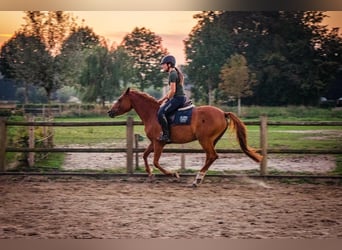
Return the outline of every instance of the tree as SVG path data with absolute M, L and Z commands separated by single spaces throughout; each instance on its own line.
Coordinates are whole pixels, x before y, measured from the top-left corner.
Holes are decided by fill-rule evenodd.
M 58 56 L 60 53 L 62 45 L 65 40 L 76 26 L 75 20 L 73 19 L 71 15 L 61 11 L 50 11 L 46 12 L 36 11 L 26 11 L 26 17 L 25 15 L 26 24 L 23 25 L 22 32 L 27 36 L 31 36 L 39 38 L 41 42 L 45 45 L 45 49 L 48 53 L 43 57 L 38 60 L 40 67 L 36 69 L 38 73 L 38 78 L 34 81 L 36 85 L 43 87 L 46 93 L 48 101 L 50 102 L 52 93 L 63 86 L 62 77 L 62 70 L 68 70 Z
M 127 52 L 129 56 L 133 58 L 134 62 L 132 70 L 134 75 L 132 80 L 138 82 L 140 90 L 142 91 L 149 86 L 153 86 L 157 88 L 162 87 L 162 80 L 164 76 L 161 72 L 159 63 L 162 57 L 167 54 L 167 50 L 162 47 L 162 39 L 153 32 L 145 28 L 140 28 L 136 27 L 131 33 L 125 36 L 121 44 L 121 45 Z
M 68 13 L 61 11 L 25 11 L 26 16 L 24 18 L 26 22 L 22 27 L 23 32 L 26 34 L 35 36 L 40 37 L 41 40 L 45 45 L 50 55 L 54 56 L 59 54 L 61 50 L 63 43 L 70 34 L 70 33 L 76 29 L 77 25 L 72 15 Z
M 55 58 L 63 66 L 60 77 L 62 82 L 66 85 L 75 87 L 76 89 L 80 88 L 79 82 L 82 72 L 85 67 L 85 63 L 86 59 L 90 52 L 93 48 L 100 45 L 100 40 L 99 36 L 95 34 L 93 30 L 87 26 L 82 26 L 74 29 L 71 33 L 62 44 L 61 53 Z
M 337 74 L 338 68 L 341 63 L 341 37 L 335 36 L 336 32 L 329 32 L 325 26 L 321 24 L 325 16 L 324 12 L 292 11 L 248 12 L 237 12 L 221 11 L 219 12 L 204 12 L 198 16 L 199 20 L 186 41 L 186 50 L 187 60 L 189 64 L 187 72 L 191 81 L 196 82 L 196 88 L 194 93 L 201 97 L 202 93 L 208 93 L 207 86 L 215 88 L 215 82 L 210 86 L 208 81 L 209 77 L 215 79 L 220 75 L 220 70 L 227 58 L 236 53 L 245 56 L 249 64 L 250 71 L 255 74 L 259 84 L 253 87 L 253 95 L 247 99 L 251 103 L 265 105 L 277 105 L 298 104 L 311 105 L 316 103 L 320 95 L 325 92 L 329 84 Z M 210 31 L 215 31 L 216 36 L 211 35 Z M 216 65 L 220 65 L 219 70 Z
M 194 18 L 198 19 L 198 23 L 192 30 L 188 38 L 184 40 L 186 56 L 188 64 L 185 70 L 192 82 L 194 82 L 196 86 L 192 90 L 195 100 L 204 102 L 211 104 L 214 102 L 213 97 L 213 90 L 218 87 L 220 69 L 226 60 L 232 52 L 232 49 L 227 41 L 227 30 L 219 23 L 217 18 L 220 12 L 207 11 L 194 16 Z
M 132 68 L 134 67 L 134 58 L 130 57 L 128 53 L 124 47 L 122 46 L 118 46 L 117 48 L 112 50 L 111 54 L 113 62 L 114 62 L 113 69 L 113 74 L 115 74 L 116 75 L 119 82 L 117 85 L 119 87 L 117 90 L 116 94 L 120 93 L 121 94 L 123 89 L 126 89 L 129 82 L 134 76 L 134 72 L 132 72 Z
M 18 82 L 22 83 L 23 89 L 24 103 L 28 103 L 29 101 L 28 93 L 29 87 L 35 84 L 39 85 L 41 78 L 40 72 L 41 62 L 49 59 L 49 55 L 45 49 L 45 45 L 41 42 L 40 38 L 35 36 L 27 35 L 21 32 L 17 32 L 12 38 L 3 45 L 1 49 L 0 62 L 0 69 L 3 74 L 8 78 L 14 79 Z
M 83 94 L 82 99 L 87 102 L 95 102 L 99 98 L 104 105 L 105 97 L 108 93 L 107 90 L 108 90 L 107 86 L 111 81 L 111 71 L 112 65 L 110 56 L 107 48 L 101 46 L 97 46 L 90 51 L 85 61 L 85 65 L 82 71 L 79 81 L 83 88 Z M 110 87 L 115 88 L 115 86 L 113 85 Z
M 63 86 L 63 74 L 71 69 L 65 62 L 60 54 L 62 45 L 64 41 L 75 28 L 76 24 L 72 16 L 61 11 L 51 11 L 47 12 L 35 11 L 27 11 L 25 18 L 26 23 L 21 28 L 6 47 L 2 49 L 2 67 L 11 71 L 10 77 L 17 80 L 24 81 L 27 89 L 28 85 L 32 84 L 45 90 L 48 101 L 50 102 L 52 93 Z M 3 59 L 6 57 L 10 59 Z
M 122 89 L 127 83 L 127 79 L 129 79 L 131 75 L 129 69 L 132 67 L 130 58 L 122 47 L 120 47 L 115 50 L 110 51 L 104 46 L 99 45 L 90 50 L 85 60 L 85 64 L 81 73 L 79 80 L 82 87 L 82 92 L 83 94 L 82 99 L 85 101 L 92 102 L 100 99 L 103 106 L 104 106 L 105 101 L 115 97 L 122 93 Z
M 249 96 L 253 94 L 252 86 L 255 82 L 254 77 L 249 71 L 245 57 L 242 55 L 234 54 L 227 60 L 226 64 L 222 67 L 220 77 L 222 81 L 219 85 L 220 90 L 226 95 L 236 97 L 238 101 L 238 115 L 241 115 L 241 98 Z
M 95 47 L 100 45 L 100 38 L 90 27 L 86 26 L 82 26 L 74 29 L 71 33 L 62 44 L 61 50 L 60 54 L 56 58 L 60 63 L 64 65 L 64 69 L 61 73 L 61 77 L 64 84 L 71 86 L 79 87 L 78 85 L 80 76 L 84 67 L 84 63 L 91 50 Z

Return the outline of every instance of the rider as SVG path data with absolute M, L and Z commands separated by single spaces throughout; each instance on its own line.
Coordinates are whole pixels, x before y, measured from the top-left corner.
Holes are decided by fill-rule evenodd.
M 186 99 L 183 86 L 184 81 L 184 77 L 180 70 L 175 67 L 176 63 L 175 57 L 171 55 L 166 55 L 168 56 L 163 57 L 160 63 L 164 72 L 168 72 L 169 74 L 168 80 L 169 86 L 169 90 L 167 94 L 158 101 L 161 105 L 158 112 L 158 120 L 162 128 L 163 133 L 160 137 L 159 140 L 167 143 L 171 143 L 170 135 L 170 131 L 167 116 L 171 114 L 184 105 Z

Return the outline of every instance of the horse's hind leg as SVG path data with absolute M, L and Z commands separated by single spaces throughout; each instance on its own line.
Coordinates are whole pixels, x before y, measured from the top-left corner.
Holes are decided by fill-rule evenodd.
M 200 143 L 202 147 L 206 153 L 206 158 L 204 166 L 203 166 L 198 174 L 197 174 L 195 179 L 193 183 L 193 186 L 196 187 L 201 184 L 207 171 L 212 164 L 218 157 L 218 156 L 214 148 L 214 142 L 212 141 L 200 141 Z

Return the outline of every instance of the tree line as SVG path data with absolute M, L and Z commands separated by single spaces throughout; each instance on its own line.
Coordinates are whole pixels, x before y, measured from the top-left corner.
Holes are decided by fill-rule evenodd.
M 89 27 L 84 24 L 78 25 L 74 17 L 69 13 L 58 11 L 41 12 L 37 11 L 26 11 L 25 16 L 25 24 L 1 47 L 0 58 L 0 73 L 7 78 L 12 79 L 24 86 L 24 99 L 26 103 L 30 101 L 28 92 L 31 86 L 35 86 L 44 89 L 47 100 L 51 101 L 53 93 L 65 86 L 74 87 L 84 102 L 94 102 L 99 99 L 103 102 L 118 96 L 127 85 L 133 85 L 142 90 L 151 86 L 158 88 L 162 86 L 164 75 L 160 72 L 159 59 L 168 52 L 162 47 L 161 38 L 151 31 L 145 28 L 136 28 L 124 38 L 119 46 L 110 46 L 105 39 L 99 36 Z
M 259 105 L 316 105 L 320 97 L 327 91 L 338 73 L 342 71 L 342 43 L 338 28 L 329 29 L 321 23 L 326 16 L 325 12 L 315 11 L 284 11 L 250 12 L 208 11 L 195 16 L 198 22 L 185 41 L 185 46 L 188 63 L 187 72 L 196 87 L 193 95 L 199 100 L 211 103 L 211 99 L 223 101 L 227 101 L 230 95 L 236 98 L 244 97 L 246 103 Z
M 316 105 L 319 97 L 325 93 L 341 69 L 342 61 L 342 43 L 338 28 L 329 29 L 321 23 L 326 13 L 317 11 L 281 11 L 259 12 L 206 11 L 194 16 L 198 22 L 184 41 L 187 64 L 182 68 L 190 85 L 193 99 L 198 102 L 211 104 L 224 103 L 232 99 L 255 105 L 282 105 L 293 104 Z M 0 71 L 2 75 L 19 83 L 24 87 L 25 102 L 30 102 L 28 92 L 32 85 L 43 89 L 48 101 L 51 100 L 55 92 L 65 86 L 71 87 L 76 90 L 83 101 L 92 102 L 99 100 L 103 103 L 116 97 L 128 86 L 134 86 L 143 91 L 150 90 L 161 90 L 166 75 L 160 72 L 159 60 L 169 52 L 162 44 L 162 38 L 146 28 L 136 28 L 130 33 L 126 35 L 118 46 L 112 46 L 83 23 L 79 25 L 71 14 L 61 11 L 42 12 L 38 11 L 26 11 L 25 16 L 25 23 L 0 49 Z

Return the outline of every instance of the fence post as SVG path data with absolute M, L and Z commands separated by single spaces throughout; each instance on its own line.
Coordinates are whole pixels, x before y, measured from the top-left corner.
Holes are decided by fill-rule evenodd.
M 134 136 L 135 140 L 135 149 L 138 150 L 139 146 L 139 134 L 135 134 Z M 135 168 L 137 169 L 139 166 L 139 154 L 137 151 L 135 154 Z
M 0 117 L 0 171 L 3 172 L 5 171 L 5 159 L 6 153 L 7 139 L 6 118 L 2 117 Z
M 30 150 L 31 149 L 35 147 L 35 141 L 34 126 L 29 126 L 29 137 L 28 142 Z M 35 152 L 29 152 L 28 155 L 28 163 L 29 167 L 33 167 L 35 162 Z M 34 122 L 34 119 L 32 115 L 30 115 L 28 121 L 30 122 Z
M 185 153 L 181 153 L 181 170 L 184 171 L 185 169 Z M 182 143 L 181 148 L 184 149 L 184 144 L 183 145 Z
M 260 115 L 260 143 L 261 153 L 263 157 L 263 159 L 260 163 L 260 174 L 262 175 L 266 175 L 267 173 L 267 117 L 266 115 L 262 115 L 261 117 Z
M 127 118 L 126 131 L 126 144 L 127 150 L 126 155 L 126 159 L 127 173 L 132 174 L 133 174 L 133 144 L 134 140 L 133 125 L 133 117 L 129 117 Z

